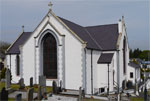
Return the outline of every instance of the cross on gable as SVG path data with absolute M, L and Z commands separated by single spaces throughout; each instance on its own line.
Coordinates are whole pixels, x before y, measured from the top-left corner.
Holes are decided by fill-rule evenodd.
M 50 1 L 48 5 L 50 9 L 49 9 L 51 12 L 52 8 L 53 5 Z

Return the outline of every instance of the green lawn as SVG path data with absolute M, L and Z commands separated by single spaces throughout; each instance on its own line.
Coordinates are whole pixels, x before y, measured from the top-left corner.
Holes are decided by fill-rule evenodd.
M 130 100 L 131 101 L 144 101 L 144 98 L 135 97 L 131 97 Z
M 15 84 L 11 84 L 10 88 L 15 89 L 13 90 L 18 90 L 19 89 L 19 85 Z M 0 92 L 2 88 L 5 87 L 5 83 L 4 82 L 0 82 Z
M 19 85 L 15 84 L 11 84 L 10 88 L 12 88 L 14 90 L 18 90 L 19 89 Z M 47 93 L 52 92 L 52 87 L 48 86 L 47 85 L 46 90 Z M 5 87 L 5 83 L 4 82 L 0 82 L 0 92 L 2 88 Z M 37 92 L 38 91 L 38 87 L 34 87 L 34 92 Z M 26 87 L 25 89 L 29 89 L 31 87 L 27 86 Z

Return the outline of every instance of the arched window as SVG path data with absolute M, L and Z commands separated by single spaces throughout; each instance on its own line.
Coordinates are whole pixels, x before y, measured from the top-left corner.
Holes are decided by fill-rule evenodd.
M 126 38 L 124 36 L 123 45 L 123 71 L 125 75 L 126 72 Z
M 20 74 L 20 58 L 18 54 L 16 57 L 16 75 L 19 76 Z
M 55 39 L 54 36 L 49 33 L 45 35 L 43 39 L 43 75 L 47 77 L 45 78 L 56 79 L 57 77 L 57 44 Z

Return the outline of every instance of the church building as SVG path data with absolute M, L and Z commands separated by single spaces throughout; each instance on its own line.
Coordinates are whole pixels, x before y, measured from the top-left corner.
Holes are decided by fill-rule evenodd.
M 62 87 L 69 90 L 78 90 L 80 86 L 84 89 L 86 94 L 96 94 L 109 91 L 115 91 L 117 87 L 123 89 L 124 84 L 127 80 L 127 68 L 129 61 L 129 50 L 128 41 L 124 19 L 124 16 L 118 21 L 114 24 L 101 25 L 91 26 L 82 26 L 61 17 L 55 15 L 51 8 L 46 15 L 37 27 L 31 32 L 25 32 L 24 30 L 14 43 L 7 49 L 7 55 L 6 59 L 7 63 L 7 68 L 11 69 L 12 79 L 12 83 L 17 83 L 20 78 L 24 78 L 25 85 L 29 85 L 30 81 L 30 77 L 33 77 L 34 84 L 39 84 L 39 76 L 42 75 L 46 76 L 46 86 L 52 86 L 52 82 L 56 81 L 58 85 L 62 82 Z

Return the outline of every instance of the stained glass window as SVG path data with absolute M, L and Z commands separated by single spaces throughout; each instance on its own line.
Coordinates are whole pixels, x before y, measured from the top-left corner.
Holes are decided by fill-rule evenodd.
M 47 77 L 45 78 L 56 79 L 57 77 L 57 44 L 55 39 L 54 36 L 49 33 L 43 38 L 43 74 Z

